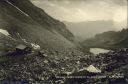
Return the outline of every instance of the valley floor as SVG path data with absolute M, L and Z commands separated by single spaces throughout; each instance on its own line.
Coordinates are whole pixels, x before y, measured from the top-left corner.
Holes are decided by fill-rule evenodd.
M 48 55 L 44 53 L 40 53 L 39 51 L 35 51 L 18 55 L 19 54 L 15 55 L 16 51 L 10 52 L 9 52 L 5 55 L 0 57 L 0 80 L 18 81 L 25 80 L 29 82 L 30 84 L 32 83 L 39 82 L 39 84 L 43 84 L 40 82 L 43 82 L 51 84 L 127 84 L 128 82 L 128 49 L 121 49 L 116 51 L 110 52 L 103 54 L 99 54 L 95 56 L 92 54 L 90 54 L 82 56 L 78 56 L 75 54 L 71 52 L 69 57 L 68 55 L 62 58 L 63 57 L 57 58 L 59 57 L 51 54 L 55 54 L 57 55 L 58 52 L 53 52 Z M 96 67 L 101 70 L 101 73 L 90 72 L 85 69 L 86 68 L 91 65 L 92 65 Z

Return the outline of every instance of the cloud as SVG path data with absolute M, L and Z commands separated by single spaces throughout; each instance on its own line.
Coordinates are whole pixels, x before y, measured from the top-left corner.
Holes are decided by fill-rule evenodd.
M 127 8 L 127 6 L 123 6 L 123 7 L 116 9 L 114 14 L 113 19 L 115 22 L 115 24 L 118 29 L 123 28 L 127 28 L 128 26 L 127 22 L 128 24 L 128 16 L 127 11 L 128 13 Z
M 63 21 L 63 20 L 73 22 L 88 21 L 92 20 L 90 21 L 101 20 L 113 20 L 114 22 L 119 24 L 119 21 L 121 25 L 125 25 L 123 23 L 125 22 L 126 24 L 127 16 L 126 18 L 127 14 L 127 0 L 35 0 L 33 1 L 32 1 L 35 5 L 45 10 L 48 14 L 57 19 Z
M 45 1 L 52 2 L 53 3 L 62 5 L 63 4 L 69 4 L 74 5 L 80 3 L 85 3 L 86 4 L 92 2 L 102 2 L 100 1 L 110 3 L 118 5 L 122 5 L 120 6 L 124 5 L 122 6 L 126 5 L 125 6 L 127 5 L 127 0 L 30 0 L 33 1 L 38 1 L 42 2 Z

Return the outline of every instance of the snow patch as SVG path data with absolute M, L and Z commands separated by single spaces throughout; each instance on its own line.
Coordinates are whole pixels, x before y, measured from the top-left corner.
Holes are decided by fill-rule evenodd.
M 31 46 L 36 50 L 41 48 L 40 47 L 38 44 L 32 43 L 31 42 Z
M 0 28 L 0 32 L 5 35 L 8 36 L 10 35 L 7 30 L 1 29 Z
M 23 37 L 19 34 L 21 33 L 17 33 L 17 34 L 22 41 L 26 43 L 29 43 L 25 40 L 27 39 L 21 38 Z
M 22 39 L 22 41 L 24 41 L 25 43 L 29 43 L 25 40 L 27 39 Z
M 94 54 L 104 53 L 108 53 L 110 50 L 99 48 L 90 48 L 90 52 Z
M 7 3 L 14 7 L 22 13 L 28 17 L 30 16 L 24 12 L 16 6 L 12 4 L 12 3 L 7 0 L 6 1 Z
M 87 71 L 90 72 L 97 73 L 101 73 L 101 70 L 97 68 L 92 65 L 91 64 L 88 68 L 87 66 Z
M 72 74 L 72 72 L 64 72 L 68 75 Z

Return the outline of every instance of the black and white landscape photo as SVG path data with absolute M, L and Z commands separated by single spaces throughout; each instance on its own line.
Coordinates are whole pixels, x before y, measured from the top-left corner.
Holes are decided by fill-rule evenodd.
M 128 0 L 0 0 L 0 84 L 128 84 Z

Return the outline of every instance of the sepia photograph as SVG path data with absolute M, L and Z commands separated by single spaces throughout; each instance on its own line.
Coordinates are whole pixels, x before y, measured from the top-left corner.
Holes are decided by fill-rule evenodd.
M 128 84 L 128 0 L 0 0 L 0 84 Z

